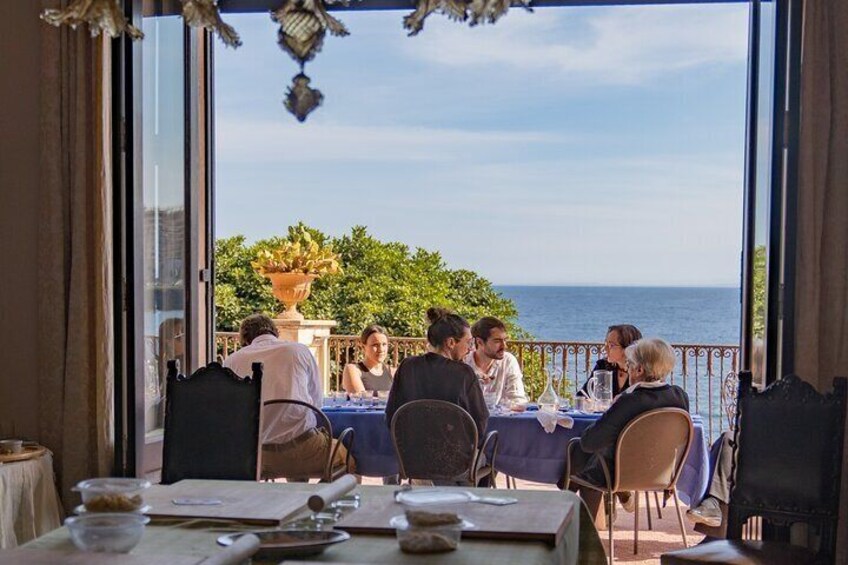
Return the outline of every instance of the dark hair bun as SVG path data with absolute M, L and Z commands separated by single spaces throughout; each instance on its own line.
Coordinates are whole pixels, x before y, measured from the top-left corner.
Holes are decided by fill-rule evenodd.
M 452 313 L 448 310 L 444 308 L 432 307 L 427 310 L 426 315 L 431 325 L 438 321 L 446 317 Z

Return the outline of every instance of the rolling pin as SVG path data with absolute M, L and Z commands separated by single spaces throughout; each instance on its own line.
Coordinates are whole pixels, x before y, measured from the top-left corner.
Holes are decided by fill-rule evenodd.
M 350 474 L 346 474 L 335 481 L 324 486 L 309 497 L 307 505 L 309 509 L 315 512 L 319 512 L 333 502 L 339 499 L 357 486 L 356 478 Z

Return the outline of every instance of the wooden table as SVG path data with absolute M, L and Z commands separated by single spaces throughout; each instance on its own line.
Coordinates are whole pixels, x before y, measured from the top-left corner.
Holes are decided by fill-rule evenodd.
M 574 505 L 575 512 L 559 544 L 555 546 L 536 541 L 490 540 L 463 538 L 459 550 L 451 553 L 431 555 L 408 555 L 401 552 L 393 533 L 386 535 L 353 533 L 349 541 L 330 547 L 321 555 L 305 560 L 311 562 L 385 563 L 460 564 L 503 565 L 546 563 L 566 564 L 585 563 L 605 563 L 605 557 L 599 538 L 580 499 L 571 492 L 544 492 L 551 505 Z M 216 522 L 205 520 L 162 520 L 155 521 L 148 526 L 140 544 L 132 551 L 132 555 L 146 555 L 153 559 L 163 555 L 191 555 L 206 557 L 220 550 L 214 541 L 222 533 L 246 527 L 232 522 Z M 64 527 L 27 544 L 24 548 L 47 549 L 67 554 L 76 552 Z M 247 492 L 254 492 L 258 489 L 278 489 L 296 493 L 314 491 L 318 485 L 296 484 L 276 484 L 244 482 L 238 485 Z M 358 491 L 362 496 L 363 508 L 368 501 L 383 501 L 391 498 L 396 487 L 382 486 L 359 486 Z M 538 498 L 539 492 L 514 490 L 501 492 L 484 489 L 468 489 L 480 494 L 500 494 L 517 497 L 520 503 Z M 207 481 L 213 487 L 218 483 L 232 492 L 233 482 Z M 306 515 L 309 511 L 305 510 L 300 515 Z M 498 507 L 491 507 L 495 513 Z
M 0 466 L 0 548 L 13 548 L 61 526 L 61 513 L 54 478 L 52 454 L 47 450 L 43 455 L 24 461 L 4 463 Z

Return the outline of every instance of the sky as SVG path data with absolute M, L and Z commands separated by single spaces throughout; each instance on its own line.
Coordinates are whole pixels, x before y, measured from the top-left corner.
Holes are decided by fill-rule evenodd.
M 227 15 L 245 43 L 238 51 L 215 45 L 216 157 L 216 236 L 245 235 L 249 241 L 286 233 L 286 227 L 300 220 L 336 237 L 364 224 L 375 237 L 440 251 L 449 267 L 474 270 L 496 284 L 558 285 L 738 286 L 741 254 L 748 7 L 745 3 L 675 6 L 540 8 L 531 13 L 515 8 L 494 25 L 470 27 L 433 14 L 417 37 L 407 37 L 401 23 L 404 11 L 335 12 L 352 33 L 346 38 L 327 37 L 322 51 L 306 67 L 312 86 L 324 92 L 324 103 L 301 124 L 281 104 L 298 65 L 276 45 L 277 28 L 267 14 Z

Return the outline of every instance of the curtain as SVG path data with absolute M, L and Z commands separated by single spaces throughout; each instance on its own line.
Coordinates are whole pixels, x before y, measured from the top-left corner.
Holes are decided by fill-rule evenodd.
M 113 437 L 113 379 L 111 185 L 109 113 L 109 42 L 89 37 L 87 29 L 56 28 L 45 24 L 41 29 L 41 171 L 38 266 L 40 272 L 37 319 L 41 354 L 37 362 L 40 441 L 54 452 L 58 485 L 65 509 L 71 509 L 78 501 L 70 487 L 82 479 L 111 473 Z M 68 0 L 42 1 L 42 8 L 67 6 Z
M 822 391 L 830 390 L 833 376 L 848 376 L 848 241 L 848 2 L 831 0 L 806 0 L 804 10 L 801 85 L 801 128 L 800 133 L 796 305 L 796 372 Z M 844 454 L 837 562 L 848 563 L 848 433 L 846 433 L 846 448 Z

